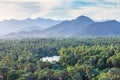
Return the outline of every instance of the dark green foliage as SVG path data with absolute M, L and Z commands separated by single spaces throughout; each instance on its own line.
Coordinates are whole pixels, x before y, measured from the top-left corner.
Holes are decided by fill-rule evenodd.
M 52 80 L 119 80 L 120 78 L 120 37 L 93 37 L 91 38 L 58 38 L 38 39 L 24 39 L 0 40 L 0 78 L 4 77 L 3 78 L 3 80 Z M 58 62 L 54 62 L 42 61 L 40 59 L 47 56 L 55 56 L 53 55 L 58 55 L 60 56 L 60 60 Z

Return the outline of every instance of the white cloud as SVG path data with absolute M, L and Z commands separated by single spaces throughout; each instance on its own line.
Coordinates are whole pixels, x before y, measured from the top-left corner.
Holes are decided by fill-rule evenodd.
M 60 5 L 60 0 L 52 0 L 49 2 L 46 0 L 41 0 L 43 1 L 39 2 L 40 8 L 41 6 L 42 11 L 40 11 L 32 16 L 33 18 L 40 17 L 45 17 L 46 15 L 47 14 L 52 11 L 53 8 Z
M 87 16 L 89 16 L 94 19 L 97 20 L 110 19 L 116 19 L 120 20 L 120 16 L 117 14 L 120 14 L 120 12 L 119 8 L 113 8 L 105 7 L 107 8 L 103 7 L 91 6 L 87 7 L 83 7 L 79 9 L 71 10 L 68 12 L 68 15 L 72 17 L 76 17 L 80 15 L 84 15 L 83 14 Z
M 119 17 L 120 12 L 119 7 L 120 9 L 120 0 L 0 0 L 0 20 L 8 19 L 12 19 L 12 18 L 16 19 L 33 18 L 42 17 L 56 19 L 71 19 L 76 17 L 80 15 L 86 15 L 95 19 L 107 19 L 107 18 L 111 19 L 115 18 L 120 20 L 120 15 Z M 75 1 L 80 2 L 88 2 L 84 5 L 80 5 L 79 3 L 74 3 Z M 89 5 L 86 4 L 89 3 L 93 3 Z
M 32 0 L 29 1 L 31 2 L 21 2 L 23 1 L 17 2 L 20 0 L 16 0 L 14 1 L 9 2 L 11 1 L 6 2 L 8 1 L 0 1 L 0 18 L 1 20 L 14 18 L 15 19 L 21 19 L 29 17 L 33 18 L 42 17 L 43 17 L 51 11 L 53 7 L 54 8 L 55 6 L 59 6 L 60 4 L 60 0 L 51 0 L 49 3 L 48 0 L 42 0 L 38 2 L 35 2 L 39 0 L 37 0 L 33 2 L 30 1 L 34 1 Z M 24 0 L 26 1 L 28 0 Z
M 14 18 L 18 19 L 22 18 L 26 18 L 26 17 L 31 15 L 34 14 L 40 10 L 42 9 L 38 8 L 39 5 L 36 3 L 22 3 L 12 2 L 14 3 L 10 2 L 5 3 L 7 2 L 2 2 L 4 3 L 0 3 L 0 11 L 1 15 L 0 13 L 0 19 L 7 19 Z M 31 9 L 34 8 L 33 10 Z
M 120 0 L 105 0 L 109 2 L 113 2 L 120 3 Z

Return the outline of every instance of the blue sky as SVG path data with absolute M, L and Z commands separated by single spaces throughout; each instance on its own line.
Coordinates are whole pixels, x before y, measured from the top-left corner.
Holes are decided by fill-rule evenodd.
M 84 15 L 94 19 L 95 20 L 100 20 L 113 19 L 120 20 L 120 0 L 0 0 L 0 22 L 1 20 L 12 19 L 17 19 L 19 20 L 27 18 L 32 18 L 34 19 L 40 17 L 44 18 L 48 18 L 58 20 L 73 19 L 81 15 Z

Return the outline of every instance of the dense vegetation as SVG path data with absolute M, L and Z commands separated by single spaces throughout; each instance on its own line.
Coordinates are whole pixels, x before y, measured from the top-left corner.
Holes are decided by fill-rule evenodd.
M 1 39 L 0 42 L 0 80 L 119 80 L 120 78 L 120 37 L 94 37 L 92 38 L 57 38 L 37 39 L 15 39 L 7 40 Z M 59 62 L 55 62 L 41 61 L 40 58 L 47 56 L 53 56 L 56 55 L 60 55 L 60 59 Z

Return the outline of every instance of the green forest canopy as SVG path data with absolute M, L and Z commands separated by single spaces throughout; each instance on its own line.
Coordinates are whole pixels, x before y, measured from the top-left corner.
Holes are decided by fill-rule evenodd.
M 0 80 L 48 80 L 97 80 L 119 80 L 120 78 L 120 37 L 94 37 L 92 38 L 49 38 L 35 39 L 37 38 L 29 39 L 17 39 L 5 40 L 1 39 L 0 42 Z M 58 55 L 60 56 L 60 60 L 58 62 L 54 62 L 42 61 L 39 59 L 48 56 L 55 56 L 53 55 Z

